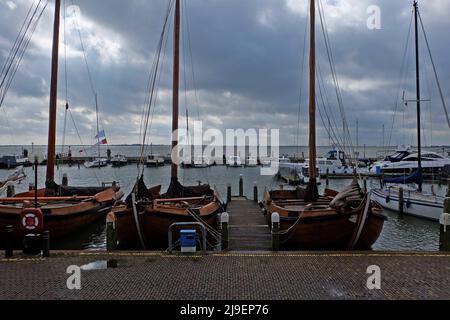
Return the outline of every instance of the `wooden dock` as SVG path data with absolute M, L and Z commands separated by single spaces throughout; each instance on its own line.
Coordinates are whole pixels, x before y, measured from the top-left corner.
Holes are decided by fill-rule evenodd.
M 265 218 L 260 209 L 257 202 L 249 200 L 244 197 L 233 197 L 228 206 L 228 212 L 230 216 L 229 235 L 229 250 L 236 251 L 271 251 L 271 234 Z

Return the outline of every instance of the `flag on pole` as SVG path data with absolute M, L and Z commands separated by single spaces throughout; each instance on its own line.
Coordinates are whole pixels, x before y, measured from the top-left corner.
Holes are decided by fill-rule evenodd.
M 106 135 L 104 130 L 100 131 L 96 136 L 95 139 L 97 139 L 98 140 L 100 145 L 105 145 L 107 144 L 107 140 Z

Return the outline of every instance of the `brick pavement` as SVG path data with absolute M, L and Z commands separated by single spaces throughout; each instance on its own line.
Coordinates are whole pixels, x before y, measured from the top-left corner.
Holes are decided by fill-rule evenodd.
M 88 253 L 78 252 L 64 253 L 54 253 L 50 259 L 22 259 L 10 260 L 0 259 L 0 299 L 94 299 L 98 300 L 109 299 L 125 300 L 129 299 L 162 300 L 270 300 L 274 299 L 293 300 L 338 299 L 450 299 L 450 255 L 443 254 L 355 253 L 348 254 L 330 253 L 246 253 L 210 254 L 205 257 L 194 257 L 170 256 L 159 253 Z M 81 279 L 82 290 L 67 290 L 66 281 L 69 276 L 65 271 L 70 264 L 79 266 L 108 259 L 116 259 L 119 265 L 114 269 L 83 271 Z M 368 290 L 366 286 L 367 278 L 366 270 L 369 265 L 378 265 L 382 272 L 382 290 Z

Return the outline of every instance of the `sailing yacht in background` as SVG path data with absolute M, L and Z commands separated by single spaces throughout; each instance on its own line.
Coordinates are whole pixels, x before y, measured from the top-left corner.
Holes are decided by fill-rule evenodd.
M 98 121 L 98 109 L 97 104 L 96 102 L 97 118 L 97 130 L 98 132 L 95 138 L 98 142 L 93 146 L 98 148 L 98 157 L 93 159 L 92 161 L 88 161 L 83 164 L 87 168 L 97 168 L 106 167 L 108 164 L 108 159 L 104 158 L 101 157 L 101 146 L 103 145 L 107 145 L 108 143 L 105 132 L 104 130 L 98 131 L 99 130 Z
M 443 206 L 444 198 L 432 193 L 423 192 L 423 176 L 424 162 L 427 163 L 442 160 L 439 162 L 446 163 L 445 159 L 436 158 L 437 154 L 429 153 L 422 153 L 421 135 L 421 102 L 419 48 L 419 19 L 426 40 L 426 36 L 421 17 L 418 8 L 418 2 L 414 1 L 413 6 L 414 10 L 415 32 L 416 73 L 416 94 L 417 114 L 417 128 L 418 152 L 402 159 L 399 163 L 405 162 L 418 169 L 412 175 L 403 177 L 384 179 L 384 183 L 391 184 L 383 188 L 373 190 L 372 199 L 378 203 L 383 207 L 395 211 L 399 211 L 400 203 L 400 188 L 405 188 L 404 197 L 404 213 L 423 218 L 439 221 L 441 215 L 443 211 Z M 448 120 L 448 115 L 434 64 L 428 42 L 426 41 L 439 89 L 445 112 Z M 414 188 L 407 185 L 409 183 L 416 183 L 418 187 Z M 382 168 L 387 168 L 394 166 L 386 163 Z
M 100 148 L 103 145 L 107 145 L 107 141 L 106 137 L 105 132 L 106 131 L 102 130 L 95 137 L 98 142 L 97 143 L 97 144 L 93 146 L 98 148 L 98 156 L 91 161 L 84 162 L 84 166 L 87 168 L 97 168 L 106 167 L 108 164 L 108 159 L 101 157 Z

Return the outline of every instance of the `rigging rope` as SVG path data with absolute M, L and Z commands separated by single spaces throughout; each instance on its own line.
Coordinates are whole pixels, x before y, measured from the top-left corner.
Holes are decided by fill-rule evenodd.
M 324 42 L 329 63 L 333 82 L 334 84 L 337 100 L 339 108 L 343 122 L 343 139 L 342 137 L 344 148 L 346 145 L 347 138 L 350 151 L 350 156 L 353 160 L 354 151 L 351 136 L 346 117 L 342 96 L 335 67 L 334 59 L 333 54 L 331 48 L 331 42 L 329 38 L 327 25 L 326 20 L 324 13 L 322 2 L 321 0 L 318 1 L 319 14 Z
M 145 98 L 144 105 L 144 116 L 141 123 L 142 132 L 141 137 L 142 137 L 141 158 L 139 166 L 143 164 L 146 150 L 147 150 L 146 143 L 147 145 L 147 136 L 148 132 L 151 127 L 153 122 L 154 108 L 152 108 L 155 98 L 155 90 L 159 85 L 160 75 L 158 79 L 158 72 L 160 64 L 161 57 L 161 53 L 163 49 L 167 43 L 167 39 L 165 39 L 168 24 L 170 25 L 169 19 L 170 13 L 174 4 L 173 0 L 169 0 L 167 10 L 164 21 L 163 26 L 159 40 L 153 63 L 149 77 L 147 88 L 147 94 Z M 142 172 L 138 175 L 142 175 L 144 172 L 145 166 L 142 166 Z M 165 55 L 163 53 L 163 58 Z
M 4 65 L 0 74 L 0 109 L 2 106 L 5 98 L 26 51 L 39 22 L 47 6 L 48 2 L 46 1 L 39 0 L 33 11 L 33 8 L 36 2 L 33 2 L 22 27 L 10 53 L 10 54 Z M 30 17 L 31 10 L 33 12 Z
M 400 78 L 397 91 L 397 95 L 394 102 L 394 112 L 392 118 L 392 123 L 388 141 L 388 145 L 392 145 L 392 139 L 395 123 L 396 116 L 398 111 L 401 92 L 401 89 L 407 76 L 407 72 L 409 64 L 410 59 L 410 55 L 407 54 L 410 53 L 409 48 L 411 38 L 412 24 L 414 16 L 413 10 L 411 12 L 410 23 L 409 22 L 408 32 L 405 45 L 404 50 L 400 72 Z M 405 118 L 403 120 L 405 123 Z
M 444 97 L 443 92 L 439 79 L 434 61 L 429 43 L 428 39 L 421 16 L 420 12 L 419 10 L 418 14 L 421 27 L 427 47 L 431 62 L 434 73 L 435 78 L 440 96 L 442 104 L 446 117 L 447 123 L 450 129 L 450 118 L 446 105 Z

